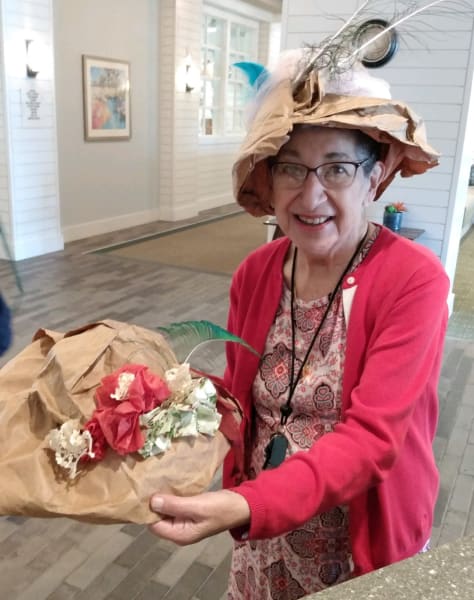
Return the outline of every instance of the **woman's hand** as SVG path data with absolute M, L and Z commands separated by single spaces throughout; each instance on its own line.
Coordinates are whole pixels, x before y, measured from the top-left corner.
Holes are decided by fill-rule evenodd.
M 174 542 L 179 545 L 185 545 L 194 543 L 225 530 L 245 525 L 250 522 L 250 511 L 246 500 L 240 494 L 227 490 L 222 490 L 217 492 L 209 492 L 189 497 L 181 497 L 163 494 L 156 494 L 151 498 L 150 505 L 151 509 L 160 515 L 163 519 L 149 526 L 150 531 L 158 536 Z

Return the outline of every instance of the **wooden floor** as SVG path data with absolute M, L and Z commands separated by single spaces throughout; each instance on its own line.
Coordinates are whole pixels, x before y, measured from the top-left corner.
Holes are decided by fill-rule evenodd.
M 170 600 L 217 600 L 224 598 L 230 553 L 230 539 L 226 533 L 188 548 L 180 548 L 151 536 L 145 527 L 131 525 L 96 526 L 66 519 L 36 519 L 5 517 L 0 519 L 0 597 L 10 600 L 100 600 L 165 599 Z M 23 297 L 15 291 L 14 279 L 7 261 L 0 262 L 2 289 L 14 308 L 14 345 L 1 360 L 2 364 L 26 345 L 39 326 L 64 331 L 86 323 L 106 318 L 130 322 L 149 328 L 182 319 L 209 319 L 223 325 L 226 319 L 229 276 L 210 274 L 152 263 L 132 261 L 106 253 L 87 253 L 96 248 L 165 229 L 173 224 L 155 223 L 143 227 L 68 244 L 65 251 L 19 262 L 18 266 L 25 290 Z M 474 340 L 448 338 L 440 387 L 441 417 L 435 448 L 442 479 L 433 538 L 434 546 L 474 532 Z

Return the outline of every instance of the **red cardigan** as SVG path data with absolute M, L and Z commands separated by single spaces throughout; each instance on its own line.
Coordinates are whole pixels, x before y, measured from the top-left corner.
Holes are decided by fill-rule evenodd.
M 255 480 L 247 481 L 240 468 L 248 444 L 252 411 L 252 384 L 257 372 L 259 359 L 238 344 L 228 344 L 225 386 L 242 402 L 243 412 L 241 457 L 237 449 L 225 459 L 223 485 L 246 497 L 252 515 L 247 539 L 273 537 L 301 526 L 316 514 L 341 504 L 349 504 L 351 543 L 356 576 L 413 555 L 420 550 L 430 536 L 439 480 L 432 449 L 438 418 L 437 390 L 447 318 L 447 298 L 449 282 L 440 262 L 430 250 L 382 228 L 365 261 L 343 282 L 343 295 L 354 295 L 348 326 L 342 397 L 343 411 L 342 422 L 316 442 L 310 450 L 296 453 L 276 469 L 262 472 Z M 232 280 L 228 328 L 261 352 L 280 301 L 284 260 L 290 241 L 282 237 L 257 249 L 240 265 Z

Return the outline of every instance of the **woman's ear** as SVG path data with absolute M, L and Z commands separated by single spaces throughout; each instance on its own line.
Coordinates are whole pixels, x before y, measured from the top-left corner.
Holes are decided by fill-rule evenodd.
M 369 175 L 369 187 L 367 199 L 367 204 L 373 202 L 375 198 L 377 190 L 381 182 L 385 179 L 385 175 L 386 171 L 385 164 L 381 161 L 377 161 L 374 165 Z

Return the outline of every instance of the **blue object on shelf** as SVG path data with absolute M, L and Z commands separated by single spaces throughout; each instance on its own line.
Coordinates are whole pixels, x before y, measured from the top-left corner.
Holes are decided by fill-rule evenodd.
M 383 219 L 383 225 L 384 225 L 394 231 L 398 232 L 401 228 L 403 212 L 393 212 L 395 213 L 384 212 Z

